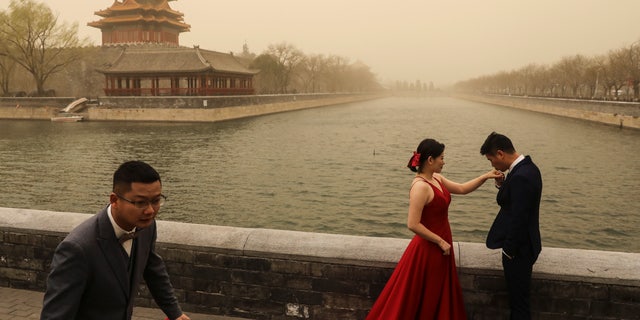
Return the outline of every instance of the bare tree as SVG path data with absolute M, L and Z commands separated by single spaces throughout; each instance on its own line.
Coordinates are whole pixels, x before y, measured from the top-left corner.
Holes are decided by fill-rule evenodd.
M 640 41 L 637 41 L 630 45 L 628 50 L 630 63 L 629 76 L 629 85 L 633 92 L 633 96 L 636 101 L 640 98 Z
M 59 24 L 57 18 L 46 5 L 32 0 L 11 0 L 8 11 L 3 13 L 0 22 L 0 37 L 4 43 L 0 50 L 0 54 L 9 58 L 29 72 L 35 81 L 37 95 L 45 95 L 45 83 L 50 76 L 78 59 L 79 50 L 67 50 L 71 48 L 76 48 L 87 44 L 89 40 L 79 40 L 77 23 L 70 25 L 63 23 Z
M 2 96 L 5 96 L 9 94 L 10 86 L 10 81 L 12 73 L 15 67 L 15 63 L 5 52 L 6 50 L 0 49 L 0 88 L 2 91 Z M 7 48 L 7 44 L 3 33 L 0 32 L 0 48 Z M 0 11 L 0 21 L 6 21 L 7 17 L 5 12 Z
M 623 87 L 628 83 L 629 77 L 629 70 L 632 66 L 630 64 L 628 49 L 626 48 L 622 48 L 610 51 L 608 56 L 609 60 L 608 69 L 610 70 L 605 80 L 609 87 L 609 90 L 613 89 L 614 98 L 618 100 Z
M 11 59 L 5 54 L 0 51 L 0 90 L 2 90 L 2 96 L 8 95 L 10 88 L 10 82 L 11 76 L 15 67 L 15 62 Z M 6 44 L 4 38 L 0 36 L 0 48 L 6 48 Z M 6 19 L 4 13 L 0 11 L 0 20 Z
M 316 93 L 319 88 L 321 78 L 327 67 L 327 60 L 324 55 L 317 54 L 308 56 L 303 62 L 301 72 L 303 87 L 306 92 Z
M 588 59 L 584 74 L 584 80 L 586 91 L 585 96 L 591 99 L 594 99 L 598 97 L 598 88 L 600 80 L 600 74 L 603 73 L 604 60 L 604 56 L 595 56 L 595 57 Z
M 328 57 L 327 63 L 327 67 L 324 73 L 323 78 L 329 92 L 340 92 L 345 90 L 345 78 L 346 72 L 348 68 L 349 63 L 348 59 L 340 56 L 332 55 Z
M 267 48 L 267 53 L 273 57 L 277 65 L 275 77 L 278 87 L 278 93 L 288 93 L 288 88 L 295 70 L 303 60 L 304 56 L 300 50 L 290 44 L 284 42 L 279 44 L 271 45 Z
M 357 61 L 349 66 L 347 73 L 346 82 L 346 90 L 352 92 L 365 92 L 377 90 L 379 89 L 378 82 L 375 74 L 371 72 L 370 68 L 365 64 L 359 61 Z M 415 87 L 414 90 L 419 91 L 422 89 L 421 81 L 417 80 L 415 83 Z
M 548 67 L 543 65 L 531 65 L 532 70 L 531 71 L 531 84 L 533 87 L 531 94 L 535 96 L 545 96 L 547 89 L 549 89 L 547 78 L 548 76 Z
M 263 53 L 254 59 L 250 66 L 251 70 L 252 69 L 260 70 L 256 78 L 256 90 L 260 93 L 277 93 L 279 86 L 277 76 L 280 72 L 280 68 L 276 61 L 274 57 L 269 54 Z
M 2 96 L 7 96 L 10 91 L 10 80 L 16 65 L 14 61 L 10 59 L 6 56 L 0 55 L 0 90 L 2 90 Z

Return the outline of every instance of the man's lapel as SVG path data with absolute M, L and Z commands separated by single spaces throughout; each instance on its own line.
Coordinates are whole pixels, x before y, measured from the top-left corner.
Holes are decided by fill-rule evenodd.
M 516 171 L 520 168 L 525 164 L 531 161 L 529 157 L 525 155 L 525 158 L 514 166 L 507 174 L 506 178 L 501 187 L 497 195 L 497 198 L 500 199 L 501 194 L 508 186 L 509 182 Z
M 135 254 L 132 258 L 133 266 L 132 273 L 133 271 L 131 283 L 135 285 L 136 284 L 140 283 L 141 279 L 140 278 L 143 273 L 143 270 L 146 266 L 149 253 L 153 239 L 153 235 L 155 228 L 155 222 L 150 226 L 140 230 L 138 235 L 133 244 L 132 251 L 133 253 L 135 249 Z M 137 289 L 136 287 L 130 287 L 133 295 Z
M 123 254 L 123 249 L 117 238 L 105 209 L 103 211 L 99 213 L 98 224 L 99 233 L 97 239 L 101 249 L 109 265 L 109 269 L 118 280 L 123 291 L 129 298 L 130 286 L 128 277 L 127 266 L 128 262 Z
M 506 182 L 513 176 L 514 172 L 515 172 L 525 164 L 529 162 L 530 162 L 530 158 L 527 156 L 525 156 L 524 159 L 523 159 L 519 162 L 508 172 L 507 177 L 505 181 Z

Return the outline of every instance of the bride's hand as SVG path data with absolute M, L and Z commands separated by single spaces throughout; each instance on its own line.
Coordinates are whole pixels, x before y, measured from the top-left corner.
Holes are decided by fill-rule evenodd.
M 505 179 L 505 174 L 502 172 L 498 170 L 493 170 L 498 176 L 494 178 L 495 180 L 495 185 L 500 188 Z
M 439 246 L 443 251 L 443 255 L 450 255 L 451 245 L 444 240 L 440 240 L 438 244 Z
M 484 175 L 487 180 L 490 179 L 496 179 L 497 182 L 500 178 L 500 183 L 504 178 L 505 177 L 504 173 L 498 170 L 492 169 L 494 170 L 491 170 Z

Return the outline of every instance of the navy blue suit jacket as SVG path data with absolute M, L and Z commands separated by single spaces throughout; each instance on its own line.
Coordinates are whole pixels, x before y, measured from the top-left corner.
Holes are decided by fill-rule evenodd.
M 47 280 L 47 288 L 40 320 L 51 319 L 70 320 L 74 319 L 117 320 L 126 320 L 131 319 L 134 301 L 140 281 L 144 279 L 158 306 L 173 319 L 179 317 L 182 313 L 175 296 L 163 260 L 155 253 L 156 223 L 140 231 L 138 237 L 134 240 L 132 250 L 134 259 L 130 279 L 128 269 L 129 260 L 117 238 L 105 208 L 76 227 L 56 248 L 52 262 L 51 271 Z
M 500 210 L 495 219 L 487 237 L 486 244 L 488 248 L 494 249 L 501 248 L 510 256 L 514 257 L 527 254 L 536 260 L 541 250 L 541 240 L 539 226 L 539 210 L 542 187 L 542 181 L 540 171 L 528 155 L 516 165 L 508 174 L 497 195 L 497 202 L 500 206 Z

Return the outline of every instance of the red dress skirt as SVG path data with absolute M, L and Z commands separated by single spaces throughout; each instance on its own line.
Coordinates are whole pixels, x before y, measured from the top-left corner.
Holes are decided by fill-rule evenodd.
M 412 239 L 383 290 L 376 301 L 366 319 L 394 320 L 415 319 L 425 320 L 436 319 L 448 320 L 453 319 L 467 319 L 462 293 L 457 274 L 453 246 L 450 255 L 444 256 L 439 246 L 416 235 Z M 452 197 L 449 192 L 439 181 L 442 191 L 430 184 L 434 192 L 434 198 L 422 211 L 421 222 L 426 228 L 435 233 L 451 244 L 452 236 L 448 218 L 448 207 Z

